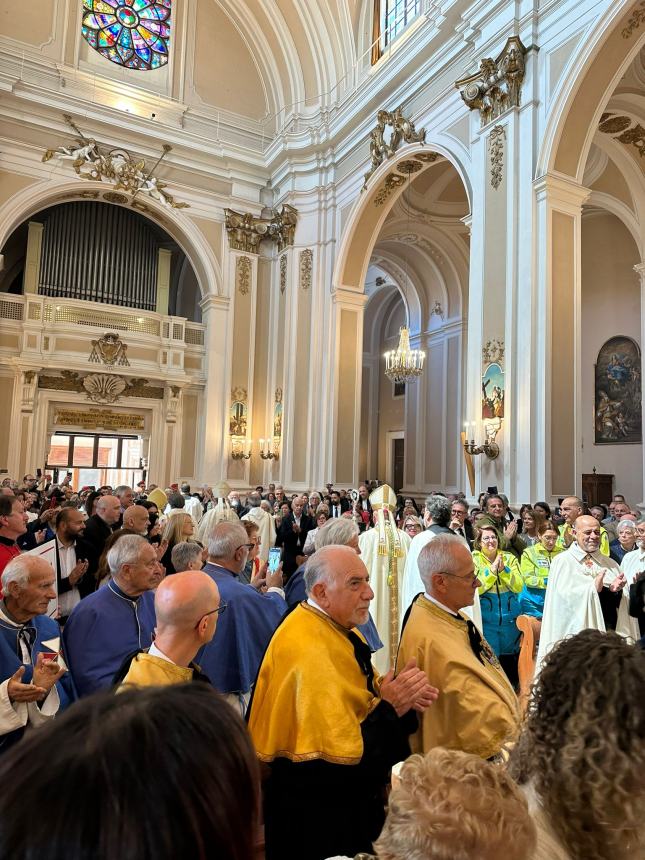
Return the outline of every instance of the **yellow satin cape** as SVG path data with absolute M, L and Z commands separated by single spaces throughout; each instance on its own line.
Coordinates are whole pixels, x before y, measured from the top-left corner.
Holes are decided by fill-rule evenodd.
M 128 672 L 118 690 L 131 686 L 162 686 L 187 682 L 192 680 L 193 674 L 193 669 L 180 666 L 147 653 L 140 653 L 133 659 Z
M 358 664 L 347 631 L 323 613 L 304 602 L 293 610 L 275 632 L 262 662 L 251 705 L 248 725 L 259 759 L 266 762 L 281 757 L 297 762 L 319 759 L 334 763 L 351 765 L 359 762 L 364 751 L 360 725 L 381 700 L 367 689 L 367 681 Z

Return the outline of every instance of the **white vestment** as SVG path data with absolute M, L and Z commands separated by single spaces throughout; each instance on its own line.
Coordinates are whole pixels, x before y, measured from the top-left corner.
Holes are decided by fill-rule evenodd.
M 573 543 L 568 550 L 561 553 L 554 558 L 551 564 L 545 598 L 539 646 L 536 663 L 536 675 L 545 658 L 554 646 L 565 637 L 576 634 L 585 629 L 606 630 L 599 596 L 595 583 L 596 576 L 604 570 L 604 585 L 609 586 L 619 574 L 619 565 L 611 558 L 603 555 L 599 550 L 591 554 L 581 549 L 577 543 Z M 635 641 L 639 638 L 637 621 L 629 616 L 627 589 L 624 588 L 618 612 L 616 633 Z
M 211 531 L 219 523 L 225 521 L 234 522 L 239 520 L 237 515 L 230 507 L 219 504 L 208 510 L 203 516 L 199 524 L 197 532 L 197 540 L 201 543 L 206 546 L 208 543 Z
M 418 566 L 418 558 L 421 551 L 436 535 L 430 530 L 422 531 L 412 539 L 408 553 L 400 594 L 401 605 L 400 616 L 400 622 L 402 623 L 405 613 L 417 595 L 426 592 L 426 587 L 421 579 Z M 462 607 L 461 611 L 474 622 L 480 632 L 483 632 L 480 601 L 478 590 L 475 590 L 475 594 L 473 606 Z M 468 549 L 467 540 L 456 534 Z
M 620 568 L 626 578 L 628 586 L 631 586 L 637 574 L 645 570 L 645 550 L 636 547 L 635 549 L 625 554 L 620 564 Z
M 380 674 L 384 674 L 392 667 L 391 653 L 398 645 L 398 635 L 392 643 L 392 625 L 391 602 L 393 587 L 398 591 L 397 602 L 398 615 L 401 608 L 401 587 L 407 552 L 411 542 L 409 536 L 401 530 L 396 529 L 400 543 L 402 555 L 393 559 L 396 563 L 397 573 L 397 583 L 388 586 L 388 578 L 390 574 L 390 555 L 378 555 L 379 539 L 379 528 L 372 528 L 359 535 L 359 545 L 362 560 L 367 567 L 370 577 L 370 584 L 374 593 L 374 597 L 370 605 L 370 612 L 384 646 L 375 653 L 372 658 L 373 663 Z M 399 615 L 397 626 L 400 631 L 401 619 Z
M 259 528 L 261 542 L 260 546 L 259 557 L 262 562 L 266 562 L 268 558 L 269 549 L 274 546 L 276 537 L 275 525 L 273 517 L 267 512 L 259 506 L 250 508 L 248 513 L 240 519 L 254 522 Z

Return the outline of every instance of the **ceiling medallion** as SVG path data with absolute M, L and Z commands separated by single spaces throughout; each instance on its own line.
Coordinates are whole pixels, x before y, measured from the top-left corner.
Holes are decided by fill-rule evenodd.
M 108 202 L 122 205 L 127 203 L 128 199 L 126 195 L 115 192 L 107 192 L 103 195 L 103 199 Z
M 397 171 L 401 173 L 408 174 L 415 173 L 419 171 L 423 168 L 423 164 L 420 161 L 411 159 L 400 161 L 396 166 Z
M 601 116 L 599 124 L 599 132 L 614 136 L 614 139 L 626 145 L 632 145 L 638 150 L 640 157 L 645 157 L 645 128 L 636 121 L 626 116 L 618 116 L 606 113 Z

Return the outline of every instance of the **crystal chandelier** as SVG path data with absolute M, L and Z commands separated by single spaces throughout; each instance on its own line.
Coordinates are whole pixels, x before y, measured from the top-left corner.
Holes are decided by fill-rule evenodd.
M 425 352 L 410 348 L 409 333 L 407 327 L 401 327 L 398 348 L 385 353 L 386 366 L 385 371 L 386 376 L 394 383 L 410 383 L 415 381 L 422 373 L 425 357 Z

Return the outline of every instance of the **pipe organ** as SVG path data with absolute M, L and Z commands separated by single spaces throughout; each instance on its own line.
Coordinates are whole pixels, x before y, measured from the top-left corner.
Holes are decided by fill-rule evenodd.
M 48 211 L 44 223 L 38 292 L 42 295 L 98 302 L 155 311 L 156 303 L 159 241 L 141 216 L 122 207 L 96 202 L 85 201 L 58 205 Z

